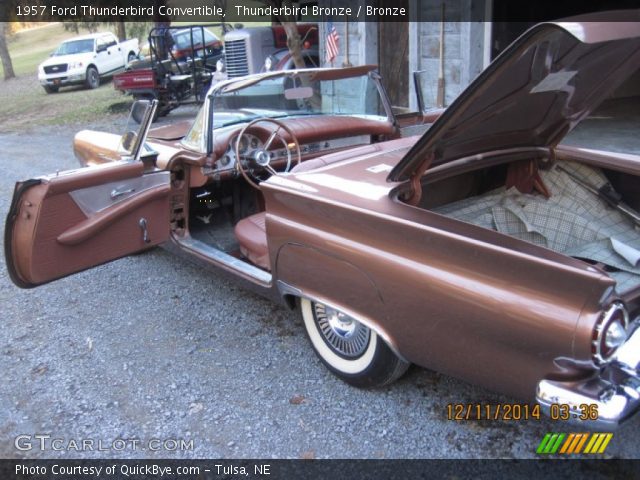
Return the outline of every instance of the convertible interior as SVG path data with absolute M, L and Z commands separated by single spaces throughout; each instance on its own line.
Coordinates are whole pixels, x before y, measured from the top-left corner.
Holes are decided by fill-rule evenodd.
M 270 270 L 263 199 L 258 187 L 262 171 L 247 173 L 247 178 L 241 176 L 221 178 L 197 188 L 191 189 L 189 211 L 189 229 L 192 237 L 232 256 L 248 259 L 251 263 L 265 270 Z M 295 140 L 300 141 L 301 160 L 280 158 L 274 164 L 274 171 L 303 172 L 352 157 L 356 153 L 374 153 L 382 148 L 381 140 L 390 138 L 396 133 L 391 124 L 342 118 L 316 118 L 292 123 L 296 127 L 289 127 L 293 132 L 300 131 Z M 333 131 L 337 125 L 343 137 L 338 137 L 332 140 L 316 141 L 311 135 L 322 135 L 327 138 L 326 131 Z M 268 133 L 249 128 L 255 133 L 249 134 L 247 141 L 259 144 Z M 283 149 L 282 157 L 286 156 Z
M 174 217 L 174 230 L 188 228 L 191 244 L 208 256 L 222 257 L 224 262 L 232 263 L 234 259 L 246 260 L 266 272 L 270 269 L 265 227 L 264 203 L 259 183 L 275 173 L 303 171 L 353 156 L 355 148 L 361 153 L 378 151 L 384 141 L 408 135 L 415 135 L 415 128 L 427 129 L 440 112 L 424 116 L 421 112 L 395 120 L 376 76 L 374 65 L 335 70 L 317 70 L 306 75 L 289 75 L 277 74 L 257 80 L 253 78 L 229 84 L 210 96 L 209 112 L 204 107 L 182 143 L 191 149 L 211 152 L 206 165 L 181 175 L 182 180 L 188 176 L 188 216 L 181 218 L 182 206 Z M 205 131 L 213 132 L 210 140 L 205 138 Z M 206 122 L 207 115 L 213 128 L 208 130 Z M 151 135 L 158 139 L 158 131 Z

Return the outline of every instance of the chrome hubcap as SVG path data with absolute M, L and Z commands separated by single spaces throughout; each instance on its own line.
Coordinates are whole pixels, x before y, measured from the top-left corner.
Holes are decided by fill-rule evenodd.
M 355 319 L 337 310 L 319 303 L 314 303 L 314 309 L 315 319 L 321 334 L 328 345 L 340 355 L 347 358 L 356 358 L 362 355 L 365 351 L 369 343 L 370 333 L 370 329 L 359 322 Z

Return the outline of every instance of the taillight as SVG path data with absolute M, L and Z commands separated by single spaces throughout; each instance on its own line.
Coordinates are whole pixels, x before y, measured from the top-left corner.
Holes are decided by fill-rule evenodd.
M 628 314 L 623 304 L 619 302 L 614 302 L 605 311 L 599 320 L 594 329 L 592 337 L 592 354 L 594 362 L 599 366 L 607 363 L 613 356 L 618 348 L 626 341 L 628 334 L 627 330 L 629 323 L 629 319 Z

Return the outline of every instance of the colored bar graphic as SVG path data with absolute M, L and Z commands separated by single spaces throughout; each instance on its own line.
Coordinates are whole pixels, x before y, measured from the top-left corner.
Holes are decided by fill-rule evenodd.
M 562 433 L 547 433 L 542 440 L 537 448 L 536 453 L 541 454 L 563 454 L 567 455 L 584 453 L 585 454 L 602 454 L 606 449 L 613 436 L 613 433 L 572 433 L 568 434 Z
M 546 453 L 545 450 L 547 444 L 552 434 L 548 433 L 547 433 L 539 445 L 536 451 L 537 455 L 538 454 Z

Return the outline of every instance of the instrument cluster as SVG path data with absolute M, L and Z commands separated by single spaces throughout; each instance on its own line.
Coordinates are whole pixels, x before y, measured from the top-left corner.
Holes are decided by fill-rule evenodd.
M 238 141 L 240 141 L 239 151 L 240 155 L 245 155 L 263 148 L 263 144 L 259 138 L 251 134 L 245 133 L 239 140 L 238 136 L 234 136 L 229 143 L 227 147 L 224 155 L 219 158 L 217 163 L 219 169 L 227 169 L 234 168 L 236 164 L 236 145 Z

